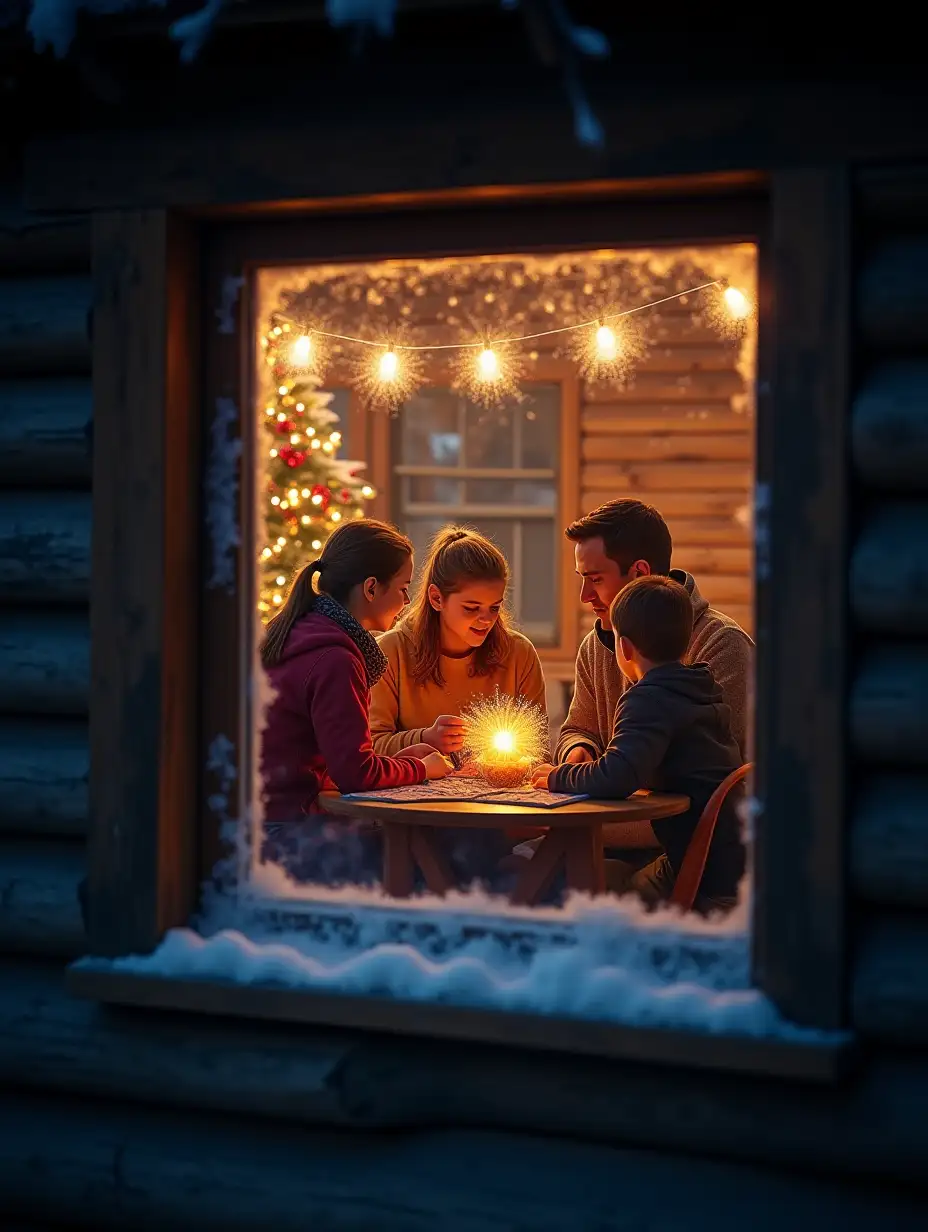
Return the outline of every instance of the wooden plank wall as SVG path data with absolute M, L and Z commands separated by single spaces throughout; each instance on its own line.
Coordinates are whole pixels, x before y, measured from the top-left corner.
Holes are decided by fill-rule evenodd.
M 753 401 L 739 361 L 741 347 L 700 322 L 696 305 L 655 309 L 654 340 L 628 388 L 617 392 L 607 387 L 585 386 L 581 416 L 581 500 L 583 513 L 614 497 L 634 496 L 656 506 L 665 516 L 674 540 L 673 566 L 693 573 L 707 601 L 736 619 L 749 633 L 753 632 L 753 555 L 750 516 L 753 499 L 754 447 Z M 592 628 L 592 613 L 584 608 L 581 632 Z

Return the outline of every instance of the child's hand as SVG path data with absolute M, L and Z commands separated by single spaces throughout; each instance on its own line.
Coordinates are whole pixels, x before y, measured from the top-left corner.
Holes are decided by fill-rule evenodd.
M 535 768 L 532 772 L 532 784 L 533 788 L 541 790 L 548 790 L 548 784 L 549 776 L 554 767 L 547 762 Z

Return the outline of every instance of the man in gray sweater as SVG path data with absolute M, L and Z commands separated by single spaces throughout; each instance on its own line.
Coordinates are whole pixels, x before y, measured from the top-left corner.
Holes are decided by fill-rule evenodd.
M 670 576 L 687 588 L 694 607 L 693 633 L 683 663 L 706 663 L 731 710 L 731 728 L 744 760 L 748 760 L 748 713 L 753 684 L 753 642 L 736 621 L 709 607 L 691 575 L 671 568 L 672 539 L 667 525 L 658 510 L 636 499 L 612 500 L 569 526 L 564 534 L 575 544 L 576 570 L 581 579 L 581 601 L 590 604 L 597 618 L 594 629 L 584 638 L 577 655 L 573 698 L 556 745 L 555 761 L 577 764 L 602 757 L 611 740 L 616 706 L 627 684 L 616 662 L 609 612 L 613 599 L 633 579 L 651 574 Z M 630 833 L 621 835 L 622 843 L 637 846 L 647 842 L 645 835 Z

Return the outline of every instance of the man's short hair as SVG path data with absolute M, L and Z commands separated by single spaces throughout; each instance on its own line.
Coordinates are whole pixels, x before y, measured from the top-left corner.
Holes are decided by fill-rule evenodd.
M 654 663 L 660 663 L 681 660 L 686 653 L 692 634 L 694 616 L 691 598 L 684 586 L 666 576 L 652 575 L 637 578 L 622 589 L 613 601 L 610 610 L 610 621 L 616 638 L 626 637 L 643 657 Z
M 672 539 L 666 523 L 657 509 L 634 498 L 621 498 L 606 503 L 570 524 L 565 531 L 566 537 L 575 543 L 602 537 L 606 555 L 617 563 L 624 574 L 636 560 L 646 560 L 653 574 L 668 575 L 671 567 Z

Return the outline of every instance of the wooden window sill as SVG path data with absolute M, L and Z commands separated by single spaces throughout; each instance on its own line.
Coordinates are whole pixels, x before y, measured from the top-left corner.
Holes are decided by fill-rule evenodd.
M 425 1036 L 722 1071 L 754 1074 L 821 1084 L 833 1083 L 846 1074 L 856 1052 L 850 1036 L 812 1043 L 662 1028 L 646 1028 L 619 1024 L 459 1006 L 296 989 L 267 984 L 240 985 L 226 980 L 155 976 L 122 972 L 78 963 L 67 969 L 67 988 L 74 996 L 106 1004 L 341 1027 L 388 1033 Z

